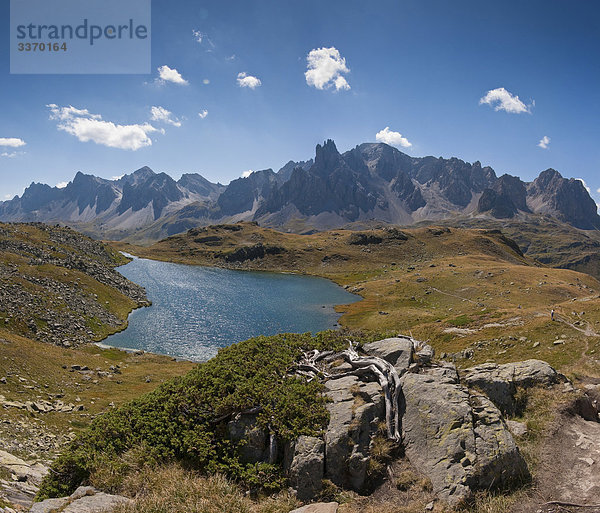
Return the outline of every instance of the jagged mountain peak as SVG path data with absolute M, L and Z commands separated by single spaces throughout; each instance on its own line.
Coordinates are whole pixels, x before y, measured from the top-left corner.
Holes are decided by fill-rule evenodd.
M 580 180 L 563 178 L 555 169 L 544 170 L 533 182 L 525 183 L 517 177 L 505 174 L 497 178 L 494 170 L 478 161 L 470 163 L 456 157 L 412 157 L 385 143 L 363 143 L 341 154 L 331 138 L 316 146 L 314 159 L 297 162 L 290 160 L 276 173 L 270 168 L 233 180 L 226 186 L 212 183 L 197 173 L 185 173 L 177 182 L 164 172 L 156 173 L 146 165 L 117 180 L 108 180 L 79 172 L 65 189 L 32 183 L 20 197 L 0 203 L 0 221 L 61 221 L 84 227 L 90 235 L 122 238 L 140 230 L 159 238 L 194 226 L 251 219 L 270 227 L 298 230 L 337 228 L 352 222 L 370 222 L 374 220 L 406 225 L 422 221 L 441 220 L 458 215 L 489 215 L 500 218 L 541 214 L 548 215 L 579 228 L 600 228 L 600 221 L 595 204 Z

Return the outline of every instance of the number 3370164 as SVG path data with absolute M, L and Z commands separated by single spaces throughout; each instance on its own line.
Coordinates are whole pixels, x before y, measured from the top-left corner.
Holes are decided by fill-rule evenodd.
M 18 43 L 18 51 L 28 51 L 26 52 L 34 51 L 38 51 L 42 52 L 46 51 L 50 52 L 67 51 L 67 44 L 63 43 L 61 44 L 57 42 L 53 43 L 40 43 L 36 42 L 34 43 Z

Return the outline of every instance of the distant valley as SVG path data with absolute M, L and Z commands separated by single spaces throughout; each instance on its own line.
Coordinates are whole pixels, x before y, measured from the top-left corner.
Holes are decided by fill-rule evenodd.
M 260 225 L 296 233 L 309 233 L 314 231 L 352 226 L 363 227 L 375 222 L 408 225 L 426 221 L 477 220 L 527 220 L 545 218 L 583 230 L 600 229 L 596 205 L 580 180 L 564 178 L 552 168 L 544 171 L 530 184 L 510 175 L 497 176 L 494 170 L 477 162 L 470 164 L 457 158 L 411 157 L 384 143 L 364 143 L 345 153 L 339 153 L 334 142 L 329 140 L 317 146 L 314 159 L 298 162 L 290 161 L 276 173 L 270 169 L 258 171 L 225 185 L 212 183 L 198 174 L 184 174 L 177 182 L 168 175 L 144 167 L 117 180 L 108 180 L 79 172 L 65 188 L 59 188 L 33 182 L 21 196 L 0 203 L 0 221 L 37 221 L 66 224 L 94 237 L 143 243 L 154 241 L 200 226 L 237 221 L 257 221 Z

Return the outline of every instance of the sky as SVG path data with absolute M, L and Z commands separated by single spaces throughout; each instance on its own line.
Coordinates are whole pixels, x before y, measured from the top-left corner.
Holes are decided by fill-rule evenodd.
M 342 152 L 364 142 L 385 142 L 412 156 L 454 156 L 493 167 L 498 175 L 509 173 L 530 181 L 550 166 L 565 176 L 583 179 L 596 201 L 600 202 L 600 3 L 587 1 L 539 0 L 497 2 L 457 0 L 302 1 L 272 0 L 152 0 L 151 74 L 10 74 L 9 37 L 0 39 L 0 200 L 11 198 L 33 182 L 64 186 L 79 171 L 107 178 L 117 177 L 146 165 L 176 178 L 191 171 L 225 184 L 251 170 L 278 169 L 288 161 L 312 159 L 316 145 L 331 137 Z M 9 3 L 5 0 L 0 5 L 0 32 L 9 33 Z

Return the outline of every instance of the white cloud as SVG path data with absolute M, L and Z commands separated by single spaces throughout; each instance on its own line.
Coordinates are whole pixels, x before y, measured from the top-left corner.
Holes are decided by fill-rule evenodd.
M 124 176 L 126 175 L 122 174 L 120 175 L 116 175 L 111 177 L 110 180 L 115 181 L 120 180 Z
M 251 89 L 254 89 L 262 85 L 261 80 L 244 72 L 240 72 L 242 73 L 238 73 L 237 82 L 240 87 L 247 87 Z
M 160 106 L 151 106 L 151 120 L 154 121 L 163 122 L 172 125 L 176 127 L 181 127 L 182 124 L 180 120 L 172 115 L 172 113 L 166 109 Z
M 183 85 L 187 85 L 190 83 L 183 78 L 181 74 L 174 68 L 172 69 L 166 65 L 158 67 L 159 77 L 158 81 L 162 83 L 167 82 L 172 82 L 176 84 Z
M 329 48 L 312 49 L 307 56 L 307 69 L 305 76 L 307 84 L 321 90 L 333 87 L 337 90 L 347 90 L 351 88 L 344 75 L 350 71 L 346 64 L 345 58 L 341 57 L 340 52 L 334 47 Z
M 0 157 L 10 158 L 14 158 L 19 154 L 16 152 L 2 152 L 1 154 L 0 152 Z
M 228 61 L 232 61 L 236 59 L 236 55 L 235 54 L 231 54 L 233 55 L 226 57 L 227 62 Z
M 7 200 L 11 199 L 13 197 L 9 194 L 5 194 L 7 195 L 4 195 L 4 199 Z
M 498 111 L 503 110 L 509 113 L 531 113 L 531 106 L 535 104 L 533 103 L 529 106 L 525 105 L 519 98 L 518 96 L 512 94 L 502 87 L 500 88 L 494 89 L 487 92 L 486 95 L 479 100 L 479 104 L 487 104 L 494 107 L 494 110 Z
M 215 45 L 209 37 L 204 33 L 198 30 L 192 30 L 193 36 L 197 43 L 201 44 L 206 43 L 212 48 L 215 48 Z
M 10 147 L 15 148 L 23 146 L 26 144 L 25 141 L 19 138 L 0 138 L 0 146 L 6 147 Z
M 125 125 L 121 125 L 102 120 L 100 115 L 92 114 L 86 109 L 77 109 L 71 106 L 67 107 L 60 107 L 55 104 L 49 104 L 50 112 L 50 119 L 58 121 L 57 128 L 77 137 L 81 142 L 92 142 L 109 147 L 134 151 L 153 144 L 148 134 L 160 131 L 149 123 Z
M 208 111 L 205 109 L 198 113 L 198 116 L 202 119 L 206 118 L 208 114 Z
M 250 176 L 253 172 L 253 170 L 246 170 L 248 171 L 244 171 L 241 176 L 243 177 L 241 178 L 246 178 Z
M 398 132 L 392 131 L 387 126 L 383 130 L 379 131 L 376 135 L 376 141 L 384 143 L 395 146 L 410 147 L 413 145 L 409 141 Z
M 68 184 L 68 182 L 66 181 L 61 182 L 57 183 L 55 187 L 60 189 L 65 188 Z
M 550 143 L 551 139 L 547 136 L 543 136 L 543 137 L 539 142 L 537 146 L 544 149 L 547 149 Z
M 210 84 L 210 80 L 208 79 L 203 79 L 203 83 L 204 85 L 208 85 Z

